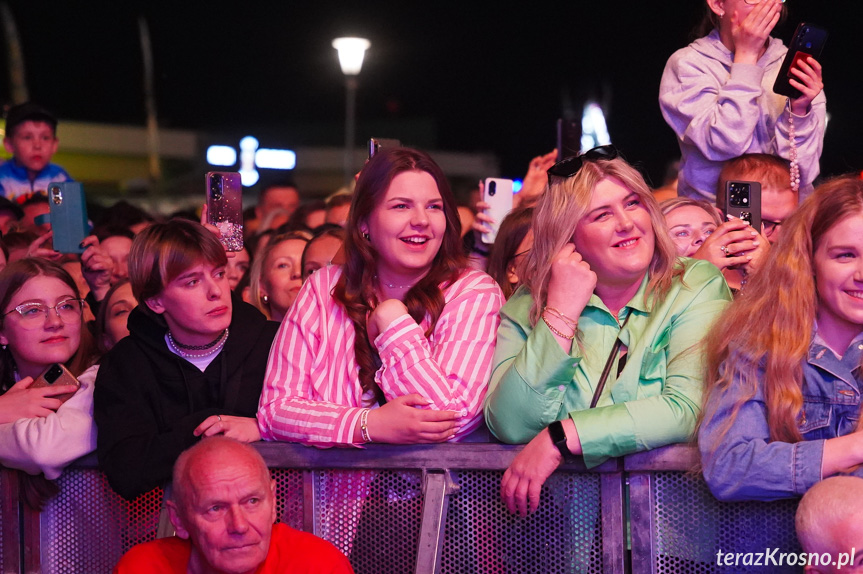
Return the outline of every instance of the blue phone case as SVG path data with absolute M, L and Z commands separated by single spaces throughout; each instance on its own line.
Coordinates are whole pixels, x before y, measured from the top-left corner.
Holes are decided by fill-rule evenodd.
M 88 234 L 89 228 L 85 197 L 82 184 L 77 182 L 53 182 L 48 185 L 48 197 L 50 209 L 50 221 L 53 234 L 52 242 L 54 250 L 63 253 L 72 253 L 79 254 L 84 251 L 80 244 Z

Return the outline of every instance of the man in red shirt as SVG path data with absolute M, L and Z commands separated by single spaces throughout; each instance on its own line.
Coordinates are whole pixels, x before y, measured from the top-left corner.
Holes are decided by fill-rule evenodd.
M 173 497 L 167 504 L 177 536 L 138 545 L 125 554 L 114 569 L 114 574 L 131 574 L 159 572 L 183 574 L 266 574 L 270 573 L 309 574 L 353 574 L 350 562 L 333 545 L 310 534 L 295 530 L 283 524 L 276 524 L 275 485 L 260 454 L 250 446 L 222 436 L 215 436 L 204 440 L 182 453 L 176 462 L 173 473 Z

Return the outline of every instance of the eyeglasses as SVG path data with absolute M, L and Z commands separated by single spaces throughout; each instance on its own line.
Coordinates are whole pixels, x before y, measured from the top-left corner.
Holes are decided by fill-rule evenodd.
M 619 152 L 615 146 L 608 144 L 591 149 L 579 155 L 566 158 L 558 162 L 547 170 L 549 185 L 552 181 L 552 177 L 570 178 L 579 172 L 585 161 L 610 160 L 619 157 Z
M 762 226 L 765 236 L 768 237 L 772 236 L 782 224 L 784 221 L 775 221 L 769 220 L 762 218 Z
M 750 5 L 755 5 L 759 4 L 764 0 L 744 0 L 744 3 Z M 779 2 L 784 4 L 786 0 L 779 0 L 781 1 Z
M 23 327 L 36 327 L 43 323 L 49 316 L 49 312 L 53 310 L 63 323 L 69 324 L 77 322 L 81 320 L 83 308 L 83 300 L 76 298 L 68 298 L 59 302 L 54 306 L 49 306 L 36 302 L 23 303 L 3 315 L 7 316 L 12 313 L 17 312 L 20 316 L 20 322 Z

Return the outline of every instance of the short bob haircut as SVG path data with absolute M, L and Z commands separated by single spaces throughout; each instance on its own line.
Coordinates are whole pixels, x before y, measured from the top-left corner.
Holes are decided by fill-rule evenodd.
M 159 295 L 171 281 L 190 268 L 203 262 L 216 266 L 227 265 L 227 258 L 224 248 L 214 234 L 198 223 L 182 219 L 174 219 L 165 223 L 155 223 L 144 230 L 134 239 L 129 256 L 129 277 L 134 296 L 142 304 Z
M 530 291 L 534 300 L 530 314 L 531 323 L 538 321 L 547 297 L 552 264 L 556 256 L 572 238 L 576 227 L 589 207 L 596 185 L 605 178 L 615 178 L 629 190 L 636 194 L 648 212 L 655 237 L 654 254 L 648 268 L 649 280 L 645 303 L 650 305 L 653 297 L 663 298 L 670 287 L 674 274 L 683 270 L 676 266 L 677 251 L 668 233 L 664 218 L 655 199 L 640 173 L 623 159 L 619 158 L 593 161 L 585 160 L 580 170 L 573 176 L 566 178 L 554 176 L 536 205 L 533 220 L 534 244 L 526 262 L 523 283 Z

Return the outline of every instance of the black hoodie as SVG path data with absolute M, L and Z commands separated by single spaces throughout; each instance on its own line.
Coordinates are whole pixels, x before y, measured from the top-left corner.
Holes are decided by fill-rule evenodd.
M 173 465 L 179 454 L 199 440 L 192 431 L 210 415 L 256 416 L 270 347 L 279 325 L 269 321 L 253 307 L 234 297 L 232 318 L 225 346 L 204 372 L 169 350 L 165 341 L 167 327 L 151 313 L 142 311 L 140 306 L 131 312 L 128 322 L 130 336 L 123 339 L 102 359 L 95 385 L 94 416 L 98 428 L 97 449 L 99 463 L 114 490 L 128 500 L 170 481 Z

